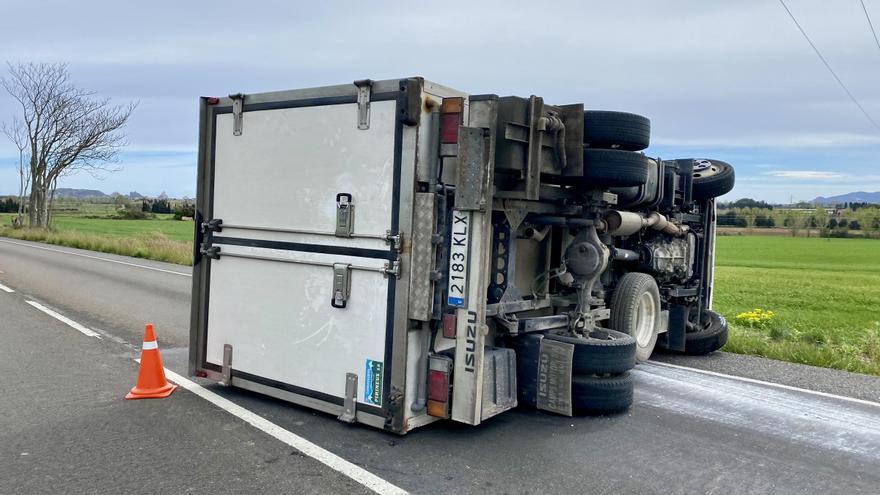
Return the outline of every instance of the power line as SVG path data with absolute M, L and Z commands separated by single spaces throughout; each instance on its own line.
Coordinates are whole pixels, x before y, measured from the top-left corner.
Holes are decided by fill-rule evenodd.
M 838 76 L 813 42 L 807 34 L 783 0 L 779 1 L 803 36 L 812 48 L 816 54 L 831 74 L 848 96 L 875 128 L 880 132 L 880 126 L 870 115 Z
M 867 20 L 875 41 L 875 43 L 880 50 L 880 40 L 878 40 L 878 36 L 875 30 L 863 0 L 860 0 L 860 2 Z

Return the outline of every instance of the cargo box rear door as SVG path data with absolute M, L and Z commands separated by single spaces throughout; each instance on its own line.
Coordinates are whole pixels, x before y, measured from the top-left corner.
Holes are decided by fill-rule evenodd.
M 343 405 L 348 374 L 356 374 L 358 410 L 380 414 L 386 405 L 390 376 L 390 339 L 392 335 L 396 278 L 392 273 L 398 262 L 397 245 L 388 239 L 398 231 L 401 132 L 394 98 L 372 100 L 368 129 L 359 128 L 356 95 L 352 96 L 244 103 L 239 134 L 231 107 L 209 112 L 212 147 L 204 183 L 210 185 L 210 202 L 200 201 L 208 220 L 222 221 L 221 229 L 205 230 L 202 247 L 220 248 L 216 259 L 202 257 L 203 275 L 199 325 L 204 327 L 201 362 L 206 369 L 221 370 L 224 364 L 224 347 L 231 346 L 233 385 L 235 377 L 337 405 Z

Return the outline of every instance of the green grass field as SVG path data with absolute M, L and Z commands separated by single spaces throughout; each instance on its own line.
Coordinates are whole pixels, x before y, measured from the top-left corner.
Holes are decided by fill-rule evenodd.
M 880 241 L 860 239 L 834 239 L 757 236 L 722 236 L 718 238 L 716 258 L 715 309 L 729 319 L 731 330 L 729 341 L 724 350 L 819 366 L 880 375 Z M 193 223 L 161 217 L 149 220 L 122 220 L 65 215 L 55 217 L 53 231 L 34 231 L 9 228 L 11 214 L 0 214 L 0 235 L 190 265 Z M 760 329 L 736 322 L 736 315 L 758 308 L 774 311 L 775 317 Z M 84 214 L 97 214 L 97 207 Z
M 880 242 L 873 240 L 742 236 L 718 238 L 716 257 L 715 309 L 726 317 L 731 325 L 730 339 L 724 350 L 819 366 L 880 375 Z M 776 314 L 764 328 L 756 328 L 736 323 L 736 314 L 757 309 L 772 310 Z
M 0 214 L 0 236 L 57 244 L 72 247 L 158 260 L 181 264 L 191 264 L 192 243 L 194 223 L 190 221 L 178 221 L 173 219 L 172 215 L 157 215 L 157 219 L 125 220 L 109 218 L 87 218 L 82 216 L 58 215 L 52 220 L 52 230 L 11 229 L 11 214 Z
M 169 239 L 182 241 L 191 242 L 194 232 L 194 222 L 174 220 L 172 214 L 159 214 L 156 219 L 134 220 L 127 220 L 103 218 L 88 218 L 72 216 L 56 216 L 52 221 L 52 227 L 59 231 L 76 231 L 81 233 L 92 234 L 114 237 L 129 237 L 154 233 L 161 234 Z M 0 225 L 9 225 L 11 221 L 11 214 L 0 214 Z

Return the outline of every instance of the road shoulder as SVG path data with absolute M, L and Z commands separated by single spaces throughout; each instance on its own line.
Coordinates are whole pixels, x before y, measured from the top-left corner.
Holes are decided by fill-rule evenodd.
M 5 343 L 0 350 L 0 398 L 0 455 L 4 468 L 0 483 L 0 493 L 183 493 L 188 491 L 226 493 L 364 493 L 365 488 L 284 444 L 273 439 L 181 388 L 167 399 L 126 401 L 122 398 L 134 382 L 137 370 L 131 349 L 107 339 L 87 336 L 30 306 L 20 294 L 3 294 L 0 298 L 0 338 Z
M 761 357 L 723 352 L 716 352 L 703 356 L 688 356 L 660 353 L 655 353 L 650 360 L 757 380 L 767 381 L 789 386 L 880 403 L 880 377 L 775 360 Z

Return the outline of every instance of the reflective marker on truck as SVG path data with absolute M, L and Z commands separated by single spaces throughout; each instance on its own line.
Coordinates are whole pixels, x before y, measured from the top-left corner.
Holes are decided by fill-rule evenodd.
M 447 305 L 458 307 L 465 307 L 467 284 L 467 268 L 468 270 L 470 212 L 465 211 L 453 210 L 453 216 L 449 265 Z

